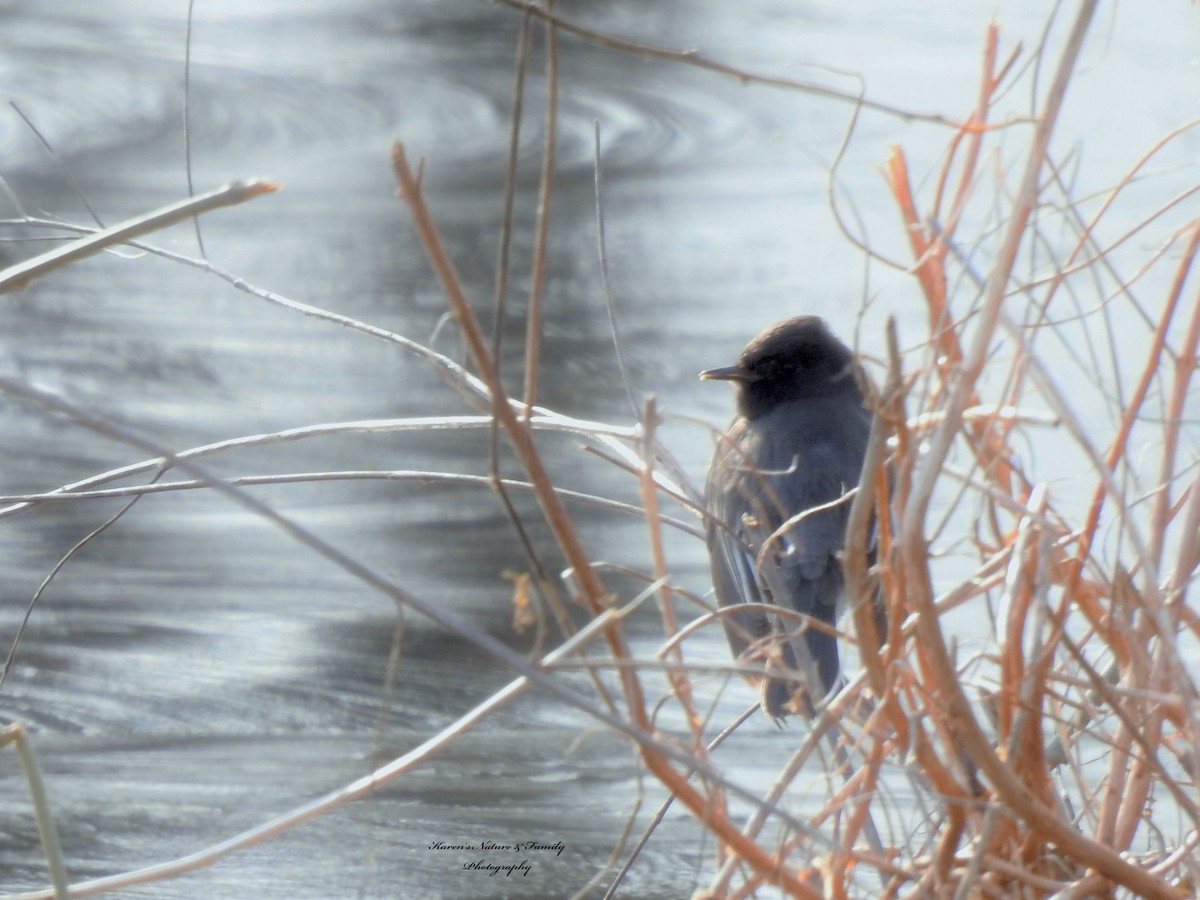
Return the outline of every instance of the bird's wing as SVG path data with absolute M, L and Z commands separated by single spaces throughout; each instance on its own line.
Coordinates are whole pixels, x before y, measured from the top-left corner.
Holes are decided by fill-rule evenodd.
M 773 600 L 833 627 L 845 583 L 840 562 L 850 507 L 849 492 L 857 485 L 861 471 L 861 452 L 852 452 L 865 444 L 870 425 L 869 414 L 839 421 L 841 442 L 832 439 L 828 423 L 821 420 L 821 409 L 811 416 L 804 415 L 806 441 L 786 443 L 772 437 L 796 432 L 787 428 L 758 428 L 752 452 L 760 467 L 746 479 L 755 486 L 742 491 L 755 498 L 758 540 L 752 542 L 758 559 L 757 572 L 760 585 L 766 585 Z M 825 690 L 832 689 L 839 669 L 837 640 L 831 632 L 810 627 L 803 634 L 803 640 L 793 640 L 793 653 L 803 669 L 815 669 Z M 786 410 L 795 425 L 797 411 Z M 794 623 L 785 623 L 787 631 L 796 631 Z
M 796 511 L 786 519 L 778 510 L 762 510 L 757 521 L 757 537 L 754 542 L 759 583 L 777 604 L 804 614 L 830 627 L 834 625 L 844 582 L 841 566 L 836 556 L 842 547 L 846 520 L 845 501 L 829 507 L 845 494 L 841 480 L 820 477 L 821 471 L 812 467 L 812 457 L 798 464 L 803 467 L 803 478 L 772 478 L 780 483 L 773 486 L 787 508 Z M 782 619 L 782 632 L 802 634 L 791 641 L 793 664 L 806 674 L 806 683 L 819 684 L 825 693 L 833 688 L 839 669 L 839 656 L 836 636 L 818 627 L 802 628 L 793 618 Z
M 718 461 L 710 469 L 706 492 L 709 517 L 706 526 L 713 584 L 719 604 L 726 609 L 749 603 L 773 603 L 783 608 L 799 611 L 831 625 L 836 617 L 836 599 L 841 590 L 841 570 L 835 559 L 844 529 L 844 512 L 823 510 L 790 523 L 784 531 L 778 532 L 787 520 L 786 509 L 806 509 L 841 495 L 840 483 L 808 478 L 809 471 L 798 472 L 796 459 L 775 459 L 770 447 L 763 446 L 742 422 L 722 437 L 717 449 Z M 744 610 L 726 614 L 722 621 L 734 656 L 741 657 L 754 646 L 776 665 L 803 670 L 807 682 L 831 687 L 838 669 L 836 639 L 817 628 L 805 630 L 803 639 L 790 644 L 763 640 L 802 629 L 794 618 L 778 624 L 763 610 Z M 772 715 L 782 715 L 781 707 L 792 688 L 768 681 L 764 700 Z M 751 466 L 748 459 L 765 457 L 768 465 Z
M 769 421 L 774 412 L 750 426 L 742 419 L 720 440 L 707 485 L 709 547 L 714 587 L 721 606 L 729 607 L 748 602 L 766 602 L 800 612 L 832 627 L 845 582 L 838 556 L 843 546 L 851 499 L 846 494 L 858 484 L 870 419 L 865 409 L 847 420 L 844 407 L 829 410 L 818 404 L 805 407 L 787 406 L 780 409 L 781 423 Z M 745 653 L 751 644 L 773 634 L 798 634 L 783 649 L 786 664 L 804 672 L 807 683 L 832 690 L 839 668 L 836 636 L 818 627 L 800 628 L 794 619 L 776 619 L 759 611 L 745 611 L 725 618 L 727 637 L 736 656 Z M 778 707 L 780 696 L 790 696 L 791 688 L 778 685 L 774 702 L 768 696 L 773 685 L 768 681 L 763 702 Z
M 755 557 L 758 549 L 746 527 L 746 518 L 750 510 L 728 467 L 713 465 L 706 486 L 707 511 L 706 531 L 713 585 L 720 607 L 731 607 L 743 604 L 764 602 L 755 570 Z M 723 623 L 734 656 L 741 656 L 752 644 L 770 634 L 772 627 L 768 617 L 763 611 L 747 610 L 723 617 Z M 731 461 L 739 457 L 734 434 L 734 440 L 722 439 L 716 451 Z

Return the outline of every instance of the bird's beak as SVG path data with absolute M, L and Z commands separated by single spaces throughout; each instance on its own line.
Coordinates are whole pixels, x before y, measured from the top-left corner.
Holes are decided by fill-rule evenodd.
M 747 369 L 739 365 L 734 365 L 710 369 L 701 372 L 699 378 L 703 380 L 723 380 L 744 383 L 753 380 L 752 373 Z

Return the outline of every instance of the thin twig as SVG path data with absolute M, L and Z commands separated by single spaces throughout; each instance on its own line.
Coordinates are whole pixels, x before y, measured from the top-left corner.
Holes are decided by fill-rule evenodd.
M 282 187 L 274 182 L 257 179 L 232 182 L 213 191 L 176 202 L 149 213 L 132 218 L 0 271 L 0 293 L 24 289 L 35 279 L 109 247 L 126 243 L 139 236 L 165 228 L 186 218 L 216 209 L 242 203 L 261 195 L 277 191 Z
M 494 407 L 512 447 L 532 483 L 546 519 L 581 587 L 584 602 L 597 615 L 609 601 L 607 592 L 583 550 L 580 540 L 558 499 L 544 466 L 507 400 Z M 482 373 L 494 370 L 472 309 L 461 290 L 460 283 L 420 194 L 419 187 L 408 166 L 402 145 L 398 142 L 393 146 L 393 166 L 403 199 L 407 202 L 429 259 L 439 277 L 447 299 L 465 335 L 471 353 Z M 639 748 L 649 770 L 728 846 L 767 878 L 796 896 L 816 898 L 816 894 L 758 846 L 744 838 L 726 817 L 712 815 L 710 800 L 691 787 L 656 747 L 639 741 Z M 642 688 L 634 670 L 624 669 L 619 673 L 632 728 L 643 733 L 651 727 Z M 604 634 L 615 659 L 629 656 L 625 639 L 619 628 L 609 627 Z M 488 385 L 493 392 L 504 392 L 501 384 Z
M 638 56 L 680 63 L 731 76 L 744 83 L 775 86 L 851 103 L 908 121 L 923 122 L 959 128 L 963 125 L 940 114 L 906 110 L 881 102 L 862 98 L 855 93 L 811 82 L 777 76 L 758 74 L 710 59 L 694 50 L 678 50 L 650 45 L 610 35 L 578 24 L 527 0 L 493 0 L 498 3 L 554 24 L 558 28 L 601 46 Z

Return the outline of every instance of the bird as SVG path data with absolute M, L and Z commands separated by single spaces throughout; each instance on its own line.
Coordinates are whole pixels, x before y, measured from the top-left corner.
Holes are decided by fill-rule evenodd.
M 736 416 L 727 431 L 719 436 L 705 482 L 706 534 L 713 585 L 720 608 L 733 609 L 720 617 L 735 659 L 763 658 L 769 667 L 795 677 L 761 677 L 760 704 L 776 722 L 792 712 L 813 716 L 815 704 L 831 692 L 839 681 L 838 643 L 832 631 L 846 591 L 841 561 L 852 490 L 859 484 L 873 418 L 859 386 L 854 355 L 820 317 L 793 317 L 767 328 L 748 343 L 732 365 L 701 371 L 700 379 L 730 381 L 735 388 Z M 807 627 L 792 617 L 737 607 L 750 603 L 769 604 L 799 612 L 829 628 Z M 879 640 L 886 638 L 886 620 L 881 597 L 872 598 Z

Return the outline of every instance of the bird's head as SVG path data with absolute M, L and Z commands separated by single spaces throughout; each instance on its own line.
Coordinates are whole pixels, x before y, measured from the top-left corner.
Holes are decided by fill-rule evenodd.
M 706 370 L 699 375 L 703 379 L 735 382 L 739 414 L 749 421 L 769 412 L 781 403 L 843 395 L 860 397 L 854 374 L 854 359 L 850 349 L 831 333 L 822 319 L 814 316 L 800 316 L 779 323 L 762 332 L 747 345 L 733 365 Z

